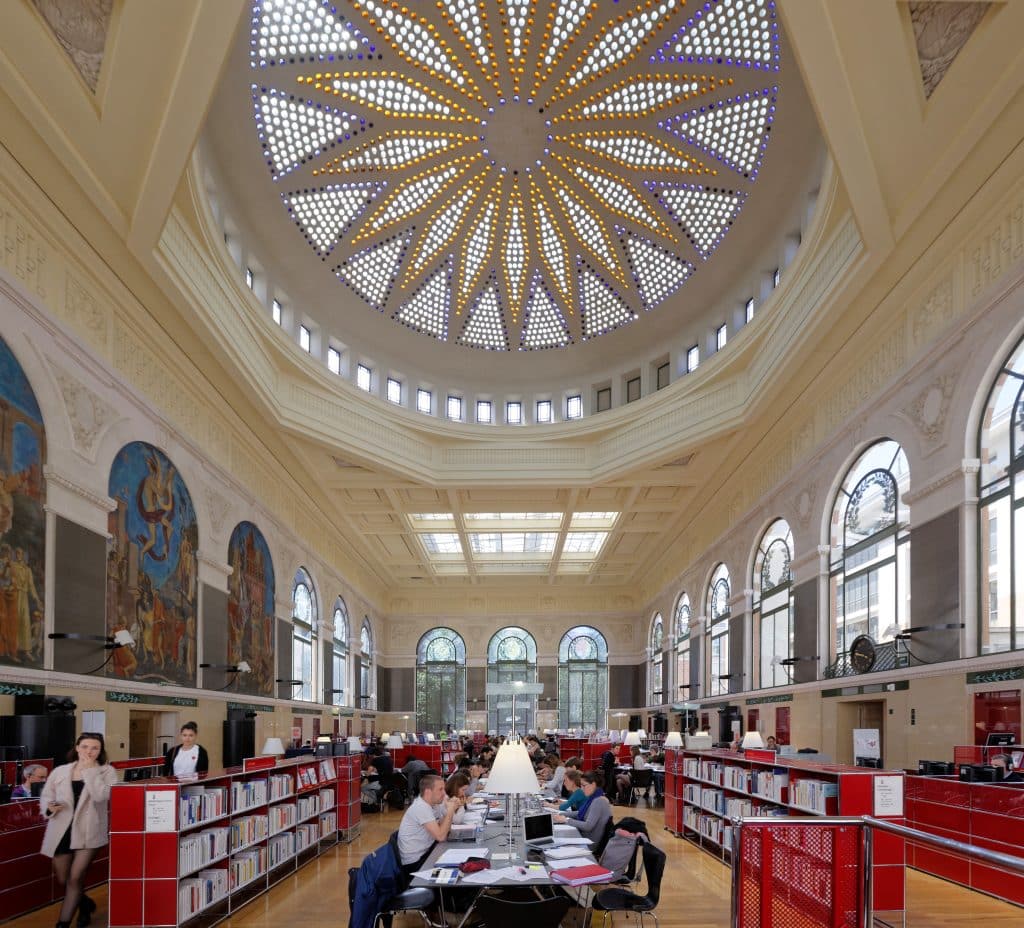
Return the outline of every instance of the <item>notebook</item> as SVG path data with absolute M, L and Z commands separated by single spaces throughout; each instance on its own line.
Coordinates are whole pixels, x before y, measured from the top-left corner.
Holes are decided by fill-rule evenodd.
M 525 814 L 523 820 L 524 839 L 527 846 L 532 847 L 542 847 L 554 845 L 555 841 L 553 836 L 554 830 L 553 818 L 551 813 Z

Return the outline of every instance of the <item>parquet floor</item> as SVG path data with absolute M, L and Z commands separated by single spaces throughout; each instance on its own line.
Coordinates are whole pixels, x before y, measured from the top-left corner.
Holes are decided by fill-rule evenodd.
M 364 818 L 361 836 L 349 844 L 336 847 L 245 907 L 222 925 L 226 928 L 292 928 L 300 923 L 303 928 L 344 928 L 348 921 L 347 868 L 358 865 L 365 853 L 384 843 L 389 833 L 397 827 L 401 812 L 388 812 Z M 646 820 L 653 839 L 669 855 L 658 913 L 661 928 L 729 928 L 730 869 L 704 852 L 664 831 L 662 809 L 646 809 L 642 804 L 628 812 Z M 1024 910 L 908 869 L 908 899 L 906 928 L 974 928 L 983 921 L 1005 928 L 1024 928 Z M 58 907 L 52 906 L 7 923 L 8 928 L 41 928 L 55 925 Z M 106 888 L 92 894 L 100 905 L 94 925 L 106 925 Z M 420 928 L 419 918 L 396 919 L 395 928 Z

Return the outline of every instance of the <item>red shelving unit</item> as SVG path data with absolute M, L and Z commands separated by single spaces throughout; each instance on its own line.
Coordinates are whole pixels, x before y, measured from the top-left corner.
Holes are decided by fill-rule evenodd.
M 1024 784 L 965 782 L 953 777 L 907 776 L 907 822 L 909 826 L 935 835 L 1024 858 L 1024 831 L 1020 828 L 1024 817 Z M 983 862 L 968 862 L 965 858 L 934 848 L 908 843 L 907 860 L 909 866 L 1024 907 L 1024 876 Z
M 902 771 L 886 771 L 840 765 L 804 762 L 767 751 L 750 750 L 742 754 L 725 750 L 693 751 L 681 750 L 666 751 L 665 828 L 723 859 L 731 853 L 732 830 L 728 821 L 737 816 L 795 815 L 848 816 L 873 815 L 903 823 L 904 809 L 900 808 L 898 814 L 883 814 L 876 806 L 876 783 L 879 777 L 899 777 L 901 790 L 905 778 Z M 874 836 L 874 906 L 877 911 L 896 912 L 904 909 L 905 846 L 902 839 L 878 831 Z
M 334 757 L 337 771 L 336 800 L 338 833 L 340 841 L 351 842 L 359 834 L 361 819 L 361 802 L 360 798 L 361 782 L 361 755 L 355 755 Z
M 109 924 L 113 928 L 153 928 L 197 922 L 207 927 L 226 917 L 338 841 L 338 814 L 342 792 L 338 769 L 344 767 L 347 799 L 353 767 L 358 778 L 358 758 L 302 757 L 282 761 L 258 758 L 248 767 L 209 773 L 191 781 L 166 778 L 115 785 L 111 797 Z

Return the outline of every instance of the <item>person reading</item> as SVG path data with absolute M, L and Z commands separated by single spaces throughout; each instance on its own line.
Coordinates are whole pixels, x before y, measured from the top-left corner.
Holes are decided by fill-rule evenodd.
M 600 771 L 588 771 L 582 775 L 582 790 L 586 799 L 577 811 L 554 816 L 554 822 L 561 824 L 569 824 L 578 829 L 581 835 L 596 842 L 603 835 L 607 824 L 612 818 L 612 808 L 603 790 L 603 780 Z
M 464 800 L 458 796 L 446 796 L 445 781 L 440 775 L 428 774 L 420 778 L 420 793 L 403 815 L 398 831 L 398 846 L 401 866 L 407 874 L 418 870 L 436 842 L 446 841 L 455 815 L 464 804 Z

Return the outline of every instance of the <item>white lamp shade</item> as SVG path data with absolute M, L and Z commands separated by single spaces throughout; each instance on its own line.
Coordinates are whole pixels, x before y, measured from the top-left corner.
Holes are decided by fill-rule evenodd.
M 387 743 L 391 736 L 389 732 L 382 732 L 380 735 L 380 741 L 386 743 Z
M 487 792 L 501 794 L 522 794 L 540 792 L 540 787 L 525 745 L 521 742 L 507 742 L 499 747 L 487 780 Z
M 626 736 L 623 743 L 627 746 L 640 746 L 641 742 L 641 736 L 639 731 L 629 731 Z
M 682 747 L 683 743 L 681 732 L 676 731 L 668 732 L 664 743 L 664 747 L 669 748 L 675 748 Z
M 401 749 L 403 746 L 403 741 L 398 733 L 394 733 L 389 736 L 386 742 L 386 747 L 390 750 Z
M 750 749 L 763 749 L 765 745 L 760 733 L 756 731 L 749 731 L 744 734 L 741 744 L 741 748 L 745 750 Z
M 351 753 L 358 753 L 362 751 L 362 745 L 360 739 L 356 736 L 352 735 L 347 738 L 348 748 Z
M 279 737 L 268 737 L 263 746 L 261 753 L 263 755 L 283 755 L 285 751 L 282 741 Z
M 641 740 L 644 741 L 648 739 L 648 735 L 645 729 L 640 728 L 637 732 Z

